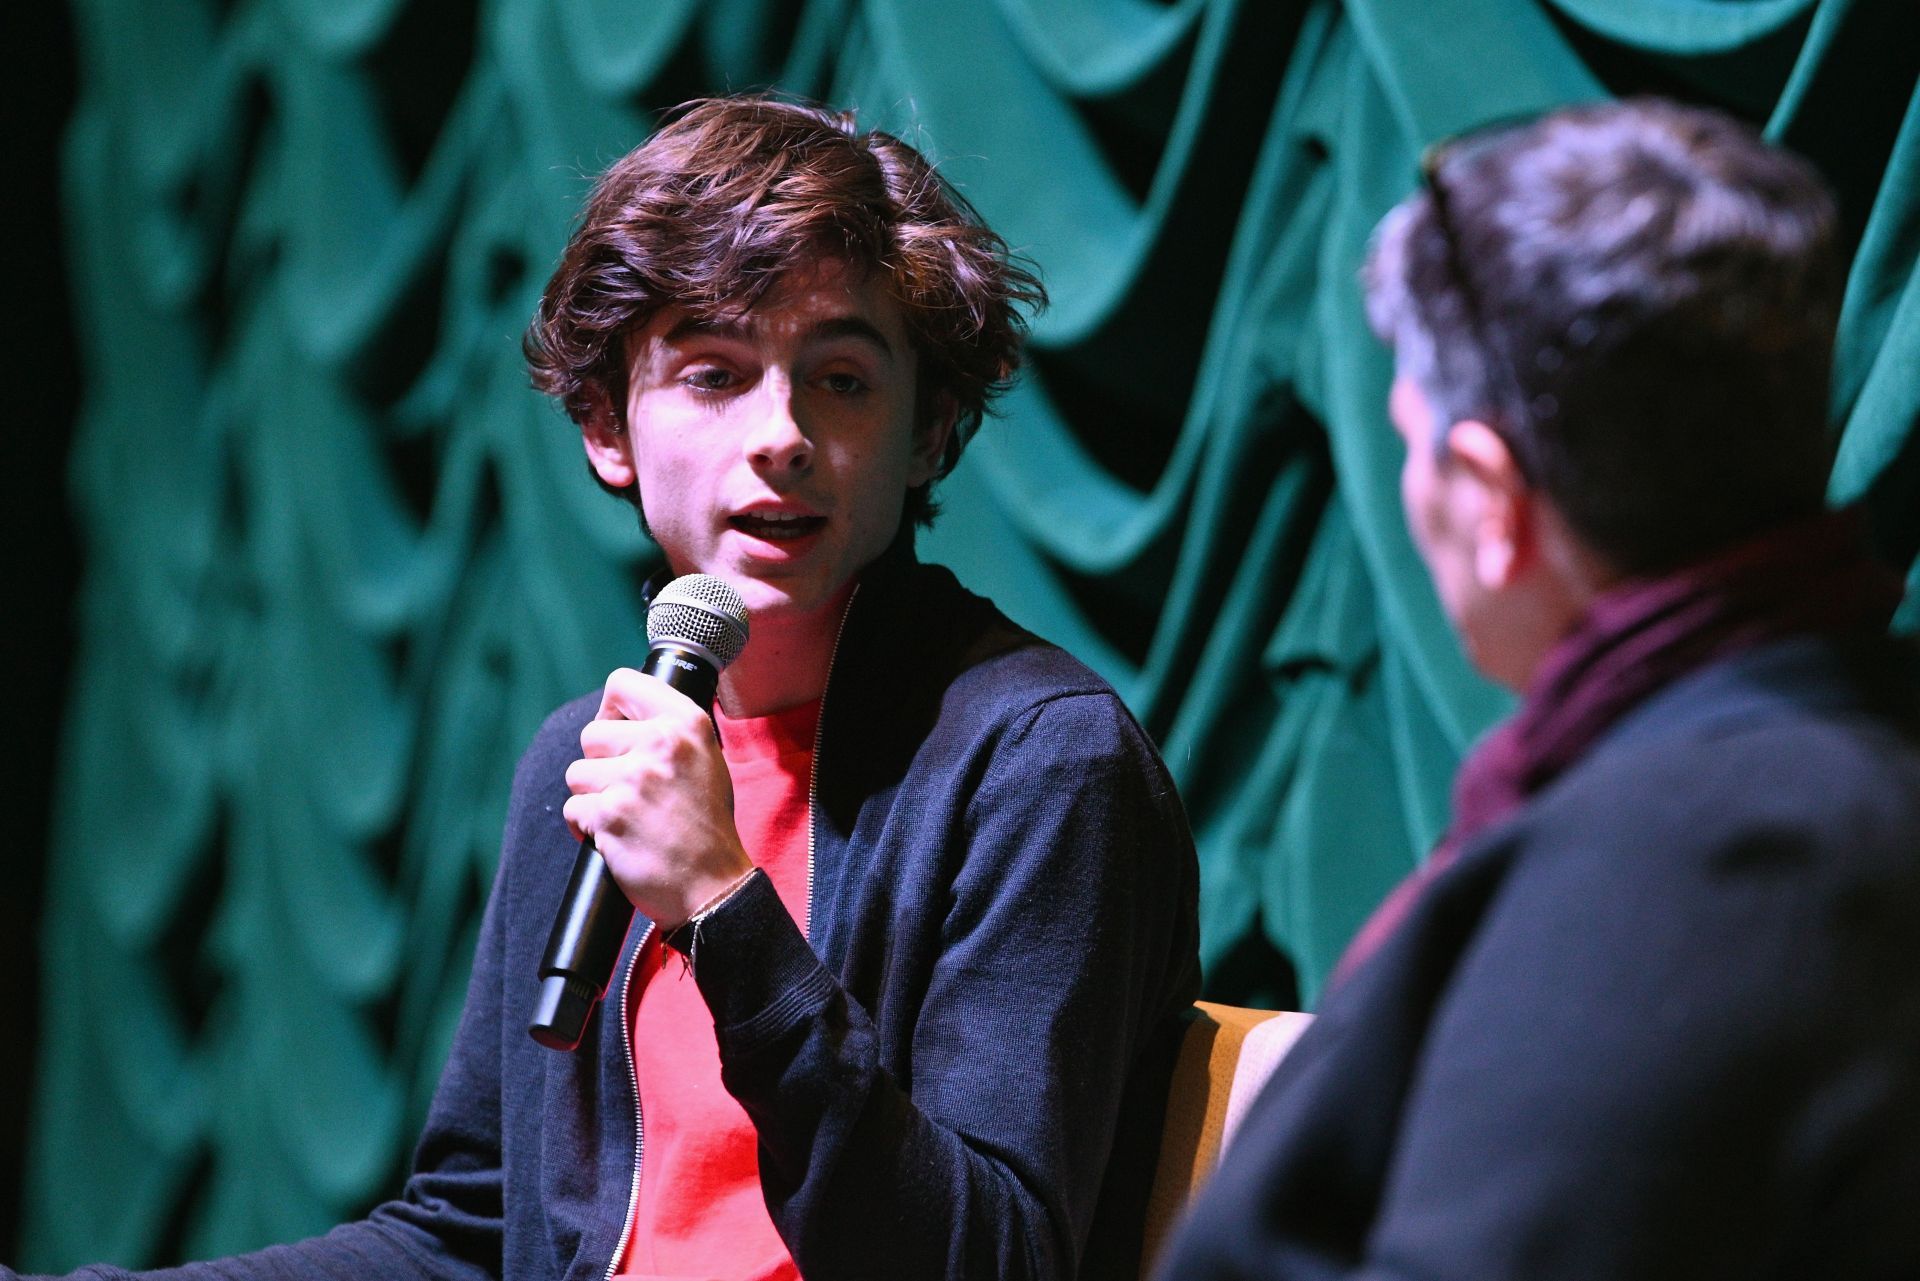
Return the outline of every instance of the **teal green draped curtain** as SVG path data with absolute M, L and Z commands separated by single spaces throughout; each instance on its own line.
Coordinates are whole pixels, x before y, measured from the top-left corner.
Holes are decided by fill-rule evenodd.
M 1836 499 L 1865 502 L 1886 552 L 1911 567 L 1920 548 L 1920 10 L 1908 0 L 1452 0 L 572 0 L 74 0 L 84 78 L 65 163 L 73 288 L 87 373 L 70 485 L 88 553 L 45 929 L 45 997 L 23 1263 L 147 1263 L 224 1252 L 319 1231 L 396 1185 L 455 1017 L 515 755 L 543 712 L 638 652 L 635 582 L 656 560 L 628 511 L 592 488 L 569 423 L 527 389 L 516 340 L 594 173 L 643 137 L 657 110 L 696 94 L 769 85 L 855 107 L 931 152 L 1005 236 L 1042 266 L 1056 303 L 1035 325 L 1032 373 L 945 487 L 946 512 L 922 550 L 1106 673 L 1164 746 L 1201 839 L 1206 961 L 1222 995 L 1312 998 L 1353 927 L 1439 833 L 1453 764 L 1507 703 L 1469 671 L 1440 616 L 1397 511 L 1398 445 L 1382 414 L 1389 362 L 1365 329 L 1354 278 L 1372 224 L 1410 188 L 1421 145 L 1484 120 L 1573 100 L 1651 90 L 1725 106 L 1814 157 L 1841 191 L 1852 262 L 1835 387 Z

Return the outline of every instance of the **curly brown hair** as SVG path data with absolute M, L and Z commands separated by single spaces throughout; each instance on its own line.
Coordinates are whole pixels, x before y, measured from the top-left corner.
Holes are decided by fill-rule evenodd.
M 950 472 L 994 399 L 1009 387 L 1018 369 L 1027 324 L 1018 307 L 1038 310 L 1047 302 L 1041 281 L 918 151 L 885 132 L 858 130 L 852 114 L 758 94 L 693 101 L 672 111 L 663 127 L 601 175 L 522 342 L 534 386 L 559 400 L 572 420 L 583 425 L 596 413 L 623 419 L 628 374 L 623 340 L 667 305 L 704 317 L 739 316 L 767 297 L 798 264 L 833 261 L 884 280 L 901 309 L 918 361 L 916 414 L 920 423 L 950 413 L 955 421 L 935 480 Z M 935 512 L 928 482 L 907 495 L 906 519 L 927 525 Z

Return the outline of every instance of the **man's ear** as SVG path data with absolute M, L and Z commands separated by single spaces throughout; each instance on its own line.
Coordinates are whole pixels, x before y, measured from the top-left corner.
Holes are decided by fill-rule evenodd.
M 909 489 L 928 483 L 938 475 L 957 421 L 958 409 L 951 395 L 943 393 L 934 398 L 931 413 L 915 430 L 908 480 Z
M 1455 472 L 1454 483 L 1472 490 L 1473 516 L 1466 524 L 1472 535 L 1473 571 L 1479 586 L 1490 591 L 1508 587 L 1527 569 L 1535 553 L 1535 497 L 1507 441 L 1483 421 L 1467 419 L 1455 423 L 1447 432 L 1445 446 Z
M 581 424 L 582 442 L 591 467 L 605 485 L 618 490 L 630 488 L 636 482 L 637 474 L 632 452 L 630 434 L 625 431 L 619 418 L 603 398 L 596 398 L 596 402 L 585 420 Z

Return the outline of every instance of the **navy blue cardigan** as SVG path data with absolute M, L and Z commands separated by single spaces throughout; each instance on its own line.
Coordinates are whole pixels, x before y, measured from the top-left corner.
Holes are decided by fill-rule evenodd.
M 1110 687 L 1069 656 L 1021 631 L 939 569 L 904 561 L 871 568 L 850 607 L 826 693 L 816 770 L 809 944 L 760 875 L 704 923 L 694 975 L 715 1017 L 725 1083 L 758 1129 L 763 1184 L 773 1220 L 807 1280 L 1131 1277 L 1180 1018 L 1197 990 L 1196 862 L 1176 793 L 1153 748 Z M 541 729 L 516 773 L 501 862 L 483 924 L 466 1005 L 403 1197 L 322 1238 L 154 1275 L 184 1281 L 208 1278 L 597 1278 L 607 1274 L 628 1216 L 638 1157 L 627 1021 L 610 999 L 572 1055 L 539 1048 L 526 1034 L 539 958 L 576 849 L 561 818 L 563 778 L 598 697 L 563 706 Z M 625 975 L 647 927 L 632 930 L 618 972 Z
M 1752 651 L 1680 681 L 1634 712 L 1521 812 L 1468 845 L 1383 946 L 1335 991 L 1259 1097 L 1169 1255 L 1163 1276 L 1181 1281 L 1386 1281 L 1574 1281 L 1907 1281 L 1920 1276 L 1920 690 L 1910 652 L 1881 640 L 1846 646 L 1802 638 Z

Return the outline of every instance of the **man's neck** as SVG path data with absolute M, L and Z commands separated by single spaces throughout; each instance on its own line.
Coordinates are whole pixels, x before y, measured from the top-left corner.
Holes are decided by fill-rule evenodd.
M 817 699 L 824 693 L 844 613 L 855 587 L 851 584 L 826 607 L 803 616 L 754 618 L 750 641 L 737 660 L 721 673 L 717 698 L 723 710 L 732 717 L 764 716 Z
M 1621 573 L 1574 532 L 1551 503 L 1541 498 L 1536 509 L 1538 554 L 1530 571 L 1509 587 L 1497 652 L 1474 656 L 1486 674 L 1515 692 L 1525 695 L 1546 656 L 1578 625 L 1595 599 L 1622 580 Z

